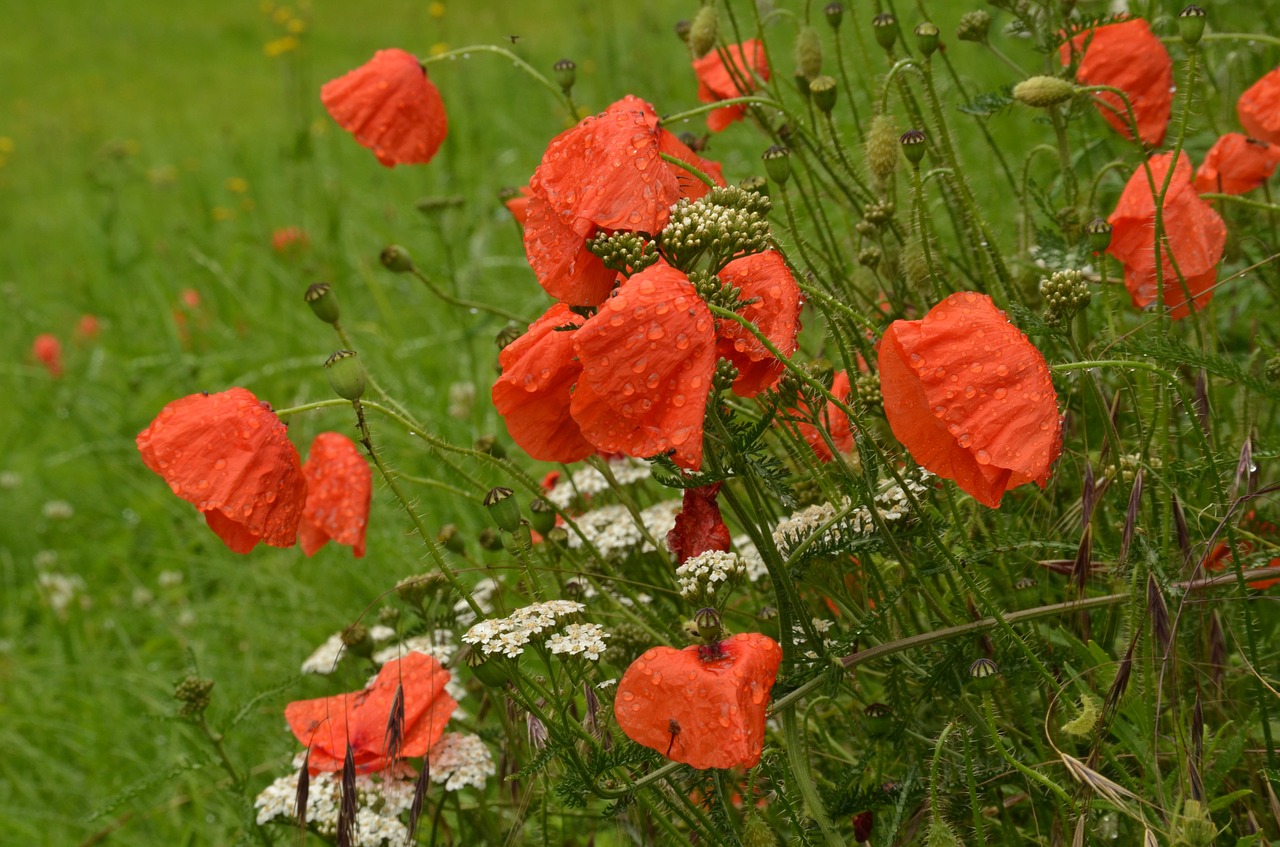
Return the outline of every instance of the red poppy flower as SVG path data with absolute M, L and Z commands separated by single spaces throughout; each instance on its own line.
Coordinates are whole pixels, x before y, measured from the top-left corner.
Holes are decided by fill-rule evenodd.
M 365 535 L 371 499 L 372 475 L 367 462 L 350 438 L 334 432 L 323 432 L 313 440 L 307 461 L 302 468 L 307 486 L 306 500 L 299 529 L 299 540 L 305 555 L 311 556 L 330 540 L 353 547 L 356 559 L 365 555 Z
M 764 738 L 767 706 L 782 658 L 780 645 L 761 633 L 741 633 L 722 641 L 715 650 L 697 645 L 680 650 L 660 645 L 645 652 L 627 669 L 618 685 L 613 712 L 620 728 L 631 740 L 662 753 L 668 758 L 698 768 L 754 767 L 759 762 Z
M 895 320 L 885 333 L 879 352 L 879 368 L 885 413 L 893 433 L 919 465 L 942 477 L 954 480 L 961 489 L 988 507 L 997 508 L 1005 491 L 1031 481 L 1043 487 L 1061 450 L 1061 428 L 1056 395 L 1044 357 L 985 295 L 963 291 L 952 295 L 929 311 L 922 320 Z
M 400 49 L 378 50 L 369 62 L 321 86 L 321 100 L 336 122 L 351 133 L 360 144 L 372 150 L 383 165 L 426 163 L 433 158 L 447 134 L 447 120 L 441 95 L 415 56 Z
M 32 355 L 36 361 L 42 364 L 53 377 L 57 378 L 63 376 L 62 347 L 57 337 L 48 333 L 37 335 L 32 344 Z
M 283 254 L 290 252 L 299 252 L 305 250 L 309 245 L 309 236 L 306 231 L 297 226 L 289 226 L 275 230 L 272 235 L 272 248 L 276 253 Z
M 676 516 L 674 528 L 667 535 L 667 543 L 675 557 L 677 564 L 682 564 L 690 558 L 709 551 L 729 552 L 731 545 L 730 533 L 724 522 L 716 499 L 722 483 L 717 482 L 710 485 L 684 489 L 681 512 Z
M 821 414 L 822 430 L 810 423 L 796 422 L 795 427 L 799 433 L 811 447 L 816 457 L 823 462 L 830 462 L 835 456 L 821 433 L 825 430 L 832 442 L 841 453 L 848 453 L 852 451 L 854 443 L 852 427 L 847 415 L 835 404 L 827 402 Z M 847 403 L 851 392 L 851 383 L 846 371 L 838 371 L 833 377 L 831 392 L 834 397 Z M 807 417 L 807 404 L 802 400 L 798 412 L 801 417 Z
M 247 553 L 260 541 L 276 547 L 292 547 L 296 541 L 306 495 L 306 485 L 297 451 L 289 441 L 284 424 L 247 389 L 237 387 L 218 394 L 194 394 L 169 403 L 135 439 L 145 464 L 168 482 L 173 492 L 194 505 L 204 515 L 210 528 L 235 552 Z
M 632 277 L 601 305 L 599 312 L 574 333 L 573 346 L 583 370 L 572 397 L 569 411 L 585 438 L 599 450 L 646 457 L 672 450 L 674 463 L 691 471 L 701 467 L 704 414 L 717 358 L 715 320 L 685 274 L 660 262 Z
M 1175 320 L 1189 315 L 1188 291 L 1196 308 L 1202 308 L 1211 299 L 1218 266 L 1226 243 L 1226 228 L 1221 218 L 1209 204 L 1200 199 L 1191 181 L 1191 166 L 1187 157 L 1180 157 L 1164 198 L 1163 223 L 1166 236 L 1161 252 L 1164 304 Z M 1154 239 L 1155 205 L 1152 183 L 1158 188 L 1163 185 L 1173 154 L 1165 153 L 1149 158 L 1150 178 L 1145 167 L 1139 167 L 1130 178 L 1109 221 L 1113 228 L 1108 252 L 1124 265 L 1126 286 L 1135 305 L 1142 308 L 1156 301 L 1156 265 Z
M 424 757 L 440 737 L 458 703 L 444 690 L 450 675 L 432 656 L 415 652 L 384 665 L 373 682 L 363 690 L 329 697 L 289 703 L 284 715 L 295 737 L 309 748 L 308 766 L 311 773 L 342 771 L 346 749 L 351 748 L 357 774 L 376 772 L 392 766 L 397 758 Z M 398 757 L 389 756 L 386 744 L 391 715 L 399 691 L 403 693 L 403 735 Z
M 1164 138 L 1172 109 L 1173 91 L 1172 61 L 1166 49 L 1143 19 L 1134 19 L 1118 23 L 1101 26 L 1078 35 L 1061 47 L 1060 56 L 1064 66 L 1070 63 L 1073 53 L 1084 52 L 1076 71 L 1076 80 L 1083 85 L 1106 85 L 1125 91 L 1132 108 L 1142 142 L 1150 147 L 1159 146 Z M 1121 98 L 1109 91 L 1096 94 L 1106 105 L 1098 104 L 1098 111 L 1110 125 L 1127 138 L 1131 138 L 1128 114 Z
M 701 102 L 712 103 L 749 94 L 759 88 L 757 77 L 767 82 L 771 76 L 763 43 L 755 39 L 712 51 L 692 62 L 699 85 L 698 97 Z M 747 105 L 739 104 L 716 109 L 707 115 L 707 127 L 714 132 L 722 131 L 735 121 L 742 120 Z
M 740 288 L 742 300 L 757 300 L 740 311 L 743 317 L 753 322 L 779 351 L 789 357 L 798 349 L 799 320 L 804 299 L 781 254 L 774 250 L 733 259 L 718 275 L 722 282 Z M 718 355 L 731 361 L 740 370 L 732 388 L 740 397 L 752 397 L 776 384 L 785 367 L 754 335 L 736 322 L 725 320 L 721 324 Z
M 527 222 L 529 201 L 531 194 L 530 188 L 526 185 L 521 187 L 511 196 L 504 201 L 504 205 L 522 228 Z
M 1249 135 L 1255 138 L 1280 145 L 1280 67 L 1265 75 L 1241 95 L 1237 103 L 1237 112 L 1241 124 Z
M 1243 194 L 1261 185 L 1270 178 L 1280 160 L 1280 146 L 1250 138 L 1240 133 L 1229 133 L 1220 137 L 1210 149 L 1195 175 L 1195 190 L 1200 193 L 1214 192 L 1232 194 Z
M 99 319 L 94 315 L 90 314 L 86 314 L 81 316 L 76 325 L 75 334 L 78 339 L 85 342 L 93 341 L 99 336 L 101 327 Z
M 529 327 L 528 331 L 502 350 L 498 359 L 503 373 L 494 384 L 491 394 L 495 407 L 505 420 L 511 438 L 535 460 L 567 463 L 580 460 L 595 452 L 594 446 L 585 438 L 570 413 L 572 391 L 582 371 L 581 365 L 574 357 L 573 347 L 577 331 L 557 331 L 561 327 L 581 327 L 583 319 L 563 304 L 556 304 Z
M 1277 527 L 1271 522 L 1259 519 L 1254 511 L 1249 511 L 1241 519 L 1240 527 L 1254 534 L 1274 540 L 1277 533 Z M 1203 567 L 1212 571 L 1222 571 L 1228 568 L 1233 561 L 1228 543 L 1219 542 L 1206 557 Z M 1264 590 L 1280 583 L 1280 579 L 1249 583 L 1251 589 Z M 1253 552 L 1254 546 L 1252 542 L 1242 541 L 1236 545 L 1242 555 L 1247 555 Z M 1280 558 L 1272 558 L 1267 565 L 1268 568 L 1280 568 Z

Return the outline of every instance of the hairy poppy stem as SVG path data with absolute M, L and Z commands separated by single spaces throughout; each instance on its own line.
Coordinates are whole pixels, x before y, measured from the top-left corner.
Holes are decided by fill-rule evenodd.
M 514 66 L 525 73 L 546 89 L 569 110 L 571 117 L 576 120 L 573 101 L 558 85 L 554 83 L 518 56 L 507 49 L 494 45 L 481 44 L 468 46 L 448 51 L 418 61 L 423 67 L 459 57 L 467 58 L 472 53 L 492 53 L 510 60 Z

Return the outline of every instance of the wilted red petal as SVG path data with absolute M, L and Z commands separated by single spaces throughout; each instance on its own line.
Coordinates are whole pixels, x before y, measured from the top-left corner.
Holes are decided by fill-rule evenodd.
M 659 129 L 659 151 L 684 161 L 708 176 L 719 186 L 725 186 L 721 165 L 717 162 L 705 159 L 701 157 L 673 133 L 664 129 Z M 683 168 L 663 162 L 671 169 L 677 180 L 680 197 L 695 201 L 702 198 L 711 189 L 705 183 Z
M 491 394 L 495 407 L 505 420 L 512 439 L 534 459 L 567 463 L 582 459 L 596 451 L 583 436 L 570 414 L 571 390 L 583 370 L 574 356 L 574 339 L 581 330 L 556 331 L 557 327 L 582 325 L 582 319 L 563 304 L 556 304 L 529 327 L 528 331 L 502 350 L 499 357 L 502 374 L 494 384 Z
M 585 231 L 577 231 L 567 225 L 549 201 L 537 194 L 529 198 L 526 214 L 524 240 L 527 258 L 541 285 L 549 295 L 568 305 L 595 307 L 608 296 L 618 278 L 617 272 L 606 267 L 601 260 L 588 249 L 587 240 L 597 234 L 598 230 L 587 222 Z
M 352 749 L 357 773 L 371 773 L 393 765 L 384 754 L 386 731 L 398 686 L 403 688 L 405 737 L 399 753 L 402 758 L 423 757 L 443 733 L 446 724 L 458 704 L 444 689 L 450 675 L 435 658 L 423 653 L 414 652 L 384 665 L 373 682 L 361 691 L 290 703 L 285 709 L 285 717 L 296 738 L 310 750 L 308 763 L 311 774 L 341 771 L 348 744 Z
M 1210 149 L 1196 173 L 1195 186 L 1198 193 L 1217 192 L 1231 194 L 1243 194 L 1261 185 L 1270 178 L 1280 160 L 1280 146 L 1248 137 L 1240 133 L 1229 133 L 1220 137 Z
M 372 150 L 383 165 L 426 163 L 433 158 L 447 134 L 447 119 L 442 98 L 416 57 L 401 49 L 378 50 L 369 62 L 321 86 L 321 100 L 336 122 L 351 133 L 360 144 Z
M 526 225 L 528 214 L 528 205 L 532 190 L 526 185 L 520 187 L 515 194 L 504 201 L 504 205 L 512 215 L 518 224 L 522 227 Z
M 1075 77 L 1080 84 L 1110 86 L 1124 91 L 1132 107 L 1141 140 L 1150 147 L 1158 146 L 1164 138 L 1172 108 L 1173 92 L 1172 60 L 1162 43 L 1151 31 L 1146 21 L 1140 18 L 1098 27 L 1080 34 L 1062 46 L 1060 53 L 1062 64 L 1070 64 L 1072 52 L 1084 51 Z M 1099 105 L 1098 111 L 1109 124 L 1127 138 L 1132 138 L 1128 125 L 1128 114 L 1121 98 L 1109 92 L 1095 94 L 1114 109 Z
M 307 489 L 297 451 L 289 441 L 284 424 L 248 390 L 239 387 L 215 394 L 194 394 L 172 402 L 137 437 L 136 442 L 146 465 L 166 480 L 174 493 L 196 506 L 214 531 L 234 550 L 247 553 L 259 540 L 276 547 L 292 547 L 296 540 Z
M 300 529 L 300 543 L 306 556 L 311 556 L 330 540 L 353 547 L 356 559 L 365 555 L 365 536 L 371 499 L 372 477 L 369 465 L 353 441 L 339 433 L 323 432 L 313 440 L 308 458 L 302 469 L 307 483 L 307 493 Z
M 716 498 L 722 483 L 716 482 L 711 485 L 684 489 L 681 512 L 676 516 L 674 528 L 668 533 L 667 542 L 678 564 L 707 551 L 729 551 L 731 544 L 730 533 L 723 520 Z
M 683 650 L 658 646 L 645 652 L 627 669 L 618 685 L 614 709 L 617 724 L 630 739 L 696 769 L 752 767 L 759 763 L 764 738 L 767 707 L 782 657 L 780 645 L 761 633 L 740 633 L 719 643 L 719 658 L 703 658 L 697 645 Z
M 1221 218 L 1209 204 L 1200 199 L 1191 181 L 1191 165 L 1186 157 L 1180 157 L 1164 199 L 1163 222 L 1167 240 L 1161 254 L 1164 305 L 1175 320 L 1189 315 L 1188 290 L 1196 307 L 1201 308 L 1211 299 L 1218 266 L 1226 244 L 1226 228 Z M 1137 168 L 1127 184 L 1109 221 L 1113 228 L 1108 252 L 1124 265 L 1126 286 L 1135 305 L 1142 308 L 1156 301 L 1156 268 L 1154 239 L 1155 205 L 1152 183 L 1159 189 L 1163 184 L 1174 154 L 1166 153 L 1149 158 L 1150 178 L 1145 167 Z M 1179 271 L 1185 281 L 1186 291 L 1178 277 Z M 1176 263 L 1169 258 L 1170 250 Z
M 739 311 L 741 315 L 754 323 L 781 353 L 789 357 L 798 349 L 798 336 L 803 297 L 781 254 L 774 250 L 733 259 L 718 275 L 722 282 L 740 288 L 742 300 L 758 300 Z M 740 396 L 751 397 L 774 386 L 785 368 L 753 334 L 735 322 L 725 320 L 721 322 L 718 355 L 731 361 L 740 372 L 733 385 L 734 392 Z
M 757 89 L 757 75 L 766 82 L 770 79 L 770 71 L 763 43 L 755 39 L 712 51 L 692 63 L 699 85 L 698 98 L 706 104 L 749 94 Z M 743 116 L 746 105 L 734 105 L 715 110 L 708 115 L 708 129 L 718 132 Z
M 1278 144 L 1280 144 L 1280 68 L 1276 68 L 1262 77 L 1241 95 L 1237 103 L 1237 112 L 1241 124 L 1249 134 L 1255 138 Z
M 57 337 L 51 334 L 45 333 L 37 336 L 32 342 L 32 354 L 35 359 L 40 362 L 53 377 L 61 377 L 63 373 L 62 354 L 62 346 Z
M 645 457 L 674 450 L 673 462 L 692 471 L 701 466 L 704 415 L 717 356 L 714 319 L 684 274 L 660 262 L 631 277 L 575 334 L 574 349 L 584 369 L 571 402 L 571 413 L 586 439 L 602 451 Z
M 1043 487 L 1061 450 L 1061 428 L 1055 391 L 1043 356 L 985 295 L 962 291 L 937 304 L 921 321 L 896 320 L 885 333 L 879 352 L 879 368 L 885 412 L 893 433 L 922 467 L 952 481 L 984 505 L 998 507 L 1004 492 L 1032 480 Z
M 822 429 L 826 431 L 837 449 L 844 454 L 852 451 L 854 442 L 851 424 L 846 414 L 835 404 L 827 402 L 821 414 Z M 795 426 L 800 434 L 811 447 L 815 455 L 820 461 L 829 462 L 834 456 L 819 428 L 809 423 L 797 422 Z M 847 372 L 841 370 L 834 375 L 830 393 L 836 398 L 847 402 L 850 396 L 851 386 Z M 808 411 L 807 404 L 801 401 L 800 416 L 806 417 Z

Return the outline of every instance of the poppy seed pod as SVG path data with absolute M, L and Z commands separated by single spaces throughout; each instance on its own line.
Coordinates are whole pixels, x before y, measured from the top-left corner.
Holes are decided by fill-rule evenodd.
M 357 401 L 363 396 L 367 381 L 366 372 L 355 351 L 339 350 L 332 354 L 326 361 L 324 365 L 331 387 L 338 396 L 346 400 Z
M 470 648 L 466 654 L 464 662 L 478 680 L 487 687 L 501 687 L 510 679 L 502 658 L 488 658 L 480 649 Z
M 1071 81 L 1047 75 L 1038 75 L 1023 80 L 1013 87 L 1012 94 L 1013 99 L 1025 105 L 1036 108 L 1049 108 L 1070 101 L 1075 93 L 1076 87 Z
M 1202 37 L 1207 20 L 1207 14 L 1205 10 L 1194 3 L 1183 8 L 1179 14 L 1178 22 L 1180 35 L 1185 45 L 1192 47 L 1198 44 Z
M 995 686 L 1000 674 L 999 669 L 995 662 L 988 658 L 983 657 L 974 661 L 969 668 L 970 686 L 976 690 L 983 692 L 992 690 Z
M 535 498 L 530 502 L 529 507 L 531 516 L 530 521 L 533 530 L 544 536 L 555 526 L 556 514 L 554 507 L 546 500 L 542 498 Z
M 304 295 L 304 300 L 318 318 L 329 324 L 338 324 L 340 313 L 337 295 L 332 291 L 332 287 L 326 283 L 315 283 L 308 287 Z
M 718 33 L 719 15 L 716 6 L 709 4 L 701 7 L 691 23 L 688 35 L 688 43 L 695 59 L 699 59 L 708 54 L 714 48 Z
M 797 34 L 794 46 L 795 63 L 797 76 L 801 76 L 810 81 L 822 73 L 822 63 L 823 59 L 821 41 L 816 28 L 809 26 L 802 26 Z
M 873 30 L 877 43 L 886 51 L 891 51 L 898 37 L 899 29 L 896 17 L 888 12 L 874 16 L 873 23 Z
M 522 520 L 519 505 L 514 496 L 513 490 L 505 487 L 494 487 L 483 497 L 483 504 L 489 511 L 491 516 L 498 527 L 508 532 L 514 532 L 520 525 Z
M 780 185 L 785 185 L 791 175 L 790 152 L 787 147 L 780 145 L 772 145 L 762 155 L 768 177 Z
M 450 523 L 442 526 L 438 532 L 435 541 L 446 549 L 456 554 L 461 554 L 465 552 L 465 542 L 461 533 L 455 524 Z
M 1106 219 L 1098 217 L 1094 219 L 1084 227 L 1088 237 L 1090 248 L 1094 253 L 1101 253 L 1106 251 L 1110 244 L 1112 232 L 1112 226 Z
M 845 6 L 839 2 L 830 2 L 824 8 L 824 15 L 830 27 L 834 30 L 838 30 L 841 24 L 845 10 Z
M 739 187 L 746 191 L 758 194 L 764 197 L 769 197 L 767 178 L 756 175 L 740 180 Z
M 556 75 L 556 79 L 562 90 L 566 95 L 570 92 L 576 81 L 576 63 L 570 59 L 564 58 L 555 63 L 553 69 Z
M 380 261 L 385 268 L 397 273 L 413 272 L 415 266 L 409 253 L 406 249 L 398 245 L 389 245 L 380 252 Z
M 914 129 L 906 132 L 899 137 L 899 142 L 905 156 L 913 166 L 918 167 L 924 156 L 927 138 L 923 131 Z
M 864 726 L 869 736 L 873 737 L 882 737 L 888 734 L 892 727 L 893 720 L 891 708 L 886 704 L 877 702 L 870 704 L 864 708 Z
M 940 30 L 935 24 L 925 21 L 916 26 L 914 33 L 916 37 L 917 47 L 927 59 L 938 49 L 940 41 Z
M 816 106 L 825 114 L 830 114 L 836 104 L 837 94 L 837 83 L 834 78 L 826 75 L 821 75 L 816 77 L 809 82 L 809 91 Z

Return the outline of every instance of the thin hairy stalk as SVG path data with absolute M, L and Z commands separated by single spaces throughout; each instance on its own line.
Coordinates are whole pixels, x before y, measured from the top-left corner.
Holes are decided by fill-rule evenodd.
M 568 111 L 570 115 L 576 117 L 573 101 L 559 86 L 553 83 L 542 74 L 514 53 L 502 47 L 494 45 L 480 44 L 447 51 L 418 61 L 424 67 L 460 57 L 467 59 L 473 53 L 490 53 L 498 55 L 506 59 L 540 85 L 548 90 Z

